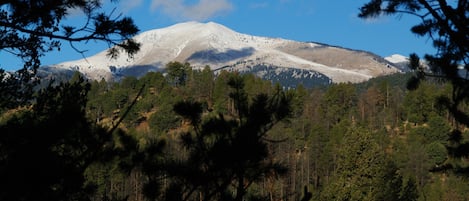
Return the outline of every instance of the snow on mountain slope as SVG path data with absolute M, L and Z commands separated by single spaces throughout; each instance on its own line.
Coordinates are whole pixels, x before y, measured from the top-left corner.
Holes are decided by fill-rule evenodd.
M 298 70 L 306 76 L 314 74 L 317 76 L 324 75 L 334 82 L 361 82 L 373 77 L 394 73 L 399 71 L 395 66 L 380 57 L 370 53 L 308 42 L 300 42 L 278 38 L 274 38 L 255 36 L 239 33 L 219 24 L 211 22 L 207 23 L 191 22 L 186 22 L 164 28 L 147 31 L 138 35 L 134 38 L 142 44 L 140 51 L 131 60 L 124 55 L 114 60 L 106 57 L 106 51 L 84 59 L 56 64 L 49 68 L 56 68 L 72 70 L 78 70 L 93 80 L 104 78 L 108 80 L 116 77 L 129 75 L 140 76 L 149 71 L 162 71 L 167 63 L 171 61 L 189 62 L 194 68 L 201 68 L 208 65 L 215 71 L 226 69 L 248 72 L 248 70 L 272 75 L 291 70 Z M 274 71 L 277 73 L 261 72 L 256 67 L 262 66 L 263 71 Z
M 391 63 L 399 69 L 404 72 L 408 72 L 412 69 L 409 68 L 409 62 L 410 62 L 408 57 L 398 54 L 394 54 L 383 58 L 387 61 Z M 424 63 L 426 62 L 421 63 L 424 64 Z
M 401 63 L 408 62 L 409 60 L 408 58 L 402 55 L 398 54 L 394 54 L 392 55 L 384 58 L 388 61 L 392 63 Z

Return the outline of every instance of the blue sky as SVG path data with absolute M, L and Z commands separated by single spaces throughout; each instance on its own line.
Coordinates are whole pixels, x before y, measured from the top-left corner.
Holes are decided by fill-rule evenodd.
M 436 52 L 431 46 L 431 39 L 415 36 L 410 31 L 411 26 L 419 22 L 414 16 L 384 16 L 377 19 L 365 20 L 357 17 L 360 7 L 368 0 L 121 0 L 116 4 L 111 4 L 106 0 L 105 8 L 110 10 L 115 7 L 117 13 L 132 17 L 142 32 L 153 29 L 166 27 L 179 22 L 192 21 L 206 22 L 211 21 L 222 24 L 238 32 L 252 35 L 283 38 L 300 41 L 311 41 L 354 49 L 369 51 L 384 57 L 393 54 L 409 55 L 414 52 L 420 55 Z M 51 52 L 42 58 L 43 65 L 53 64 L 71 60 L 81 59 L 82 55 L 73 50 L 68 43 L 64 42 L 60 52 Z M 5 51 L 0 51 L 0 67 L 9 70 L 19 69 L 10 66 L 20 66 L 20 61 L 12 57 Z M 83 50 L 87 50 L 84 56 L 91 56 L 107 48 L 106 44 L 91 42 L 79 47 Z M 83 17 L 79 13 L 69 17 L 70 22 L 79 23 Z

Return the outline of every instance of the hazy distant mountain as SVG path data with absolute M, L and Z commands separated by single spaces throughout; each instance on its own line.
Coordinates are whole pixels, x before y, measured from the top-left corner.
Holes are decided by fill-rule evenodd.
M 138 35 L 134 38 L 142 44 L 141 50 L 131 60 L 124 55 L 114 60 L 108 58 L 105 51 L 84 59 L 66 62 L 43 68 L 47 71 L 73 71 L 77 70 L 92 79 L 118 80 L 123 76 L 141 76 L 150 71 L 163 71 L 166 64 L 171 61 L 189 62 L 195 68 L 202 68 L 207 65 L 217 73 L 221 70 L 238 71 L 244 73 L 254 73 L 260 77 L 284 84 L 288 86 L 294 86 L 301 83 L 307 86 L 321 84 L 345 82 L 362 82 L 374 77 L 395 73 L 400 71 L 395 64 L 388 61 L 381 57 L 369 52 L 354 50 L 322 44 L 309 42 L 300 42 L 278 38 L 261 37 L 238 33 L 222 25 L 211 22 L 207 23 L 187 22 L 164 28 L 147 31 Z

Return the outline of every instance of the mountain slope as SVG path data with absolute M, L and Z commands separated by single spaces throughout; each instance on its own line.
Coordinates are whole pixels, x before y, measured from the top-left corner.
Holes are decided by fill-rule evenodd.
M 309 42 L 300 42 L 278 38 L 273 38 L 253 36 L 236 32 L 222 25 L 211 22 L 207 23 L 187 22 L 160 29 L 151 30 L 138 35 L 134 38 L 142 44 L 141 49 L 132 59 L 122 56 L 114 60 L 107 59 L 105 51 L 84 59 L 62 63 L 48 67 L 65 70 L 78 70 L 92 79 L 117 79 L 122 76 L 140 76 L 149 71 L 162 71 L 166 63 L 171 61 L 188 62 L 195 68 L 201 68 L 207 65 L 216 72 L 223 69 L 228 70 L 234 70 L 247 73 L 254 73 L 261 77 L 268 75 L 274 80 L 276 76 L 282 76 L 286 79 L 300 79 L 296 84 L 307 82 L 311 79 L 321 79 L 325 82 L 362 82 L 374 77 L 394 73 L 399 71 L 393 64 L 376 55 L 366 52 L 347 49 Z

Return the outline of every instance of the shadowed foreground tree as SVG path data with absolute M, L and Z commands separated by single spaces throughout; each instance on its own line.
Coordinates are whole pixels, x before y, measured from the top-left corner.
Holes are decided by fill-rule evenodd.
M 76 48 L 76 44 L 81 42 L 98 41 L 104 42 L 108 44 L 110 48 L 108 54 L 112 58 L 117 57 L 122 49 L 131 56 L 139 50 L 140 45 L 131 38 L 140 31 L 135 25 L 131 18 L 101 11 L 103 1 L 95 0 L 69 0 L 65 1 L 33 0 L 17 0 L 13 1 L 0 1 L 0 50 L 14 55 L 23 60 L 23 67 L 15 73 L 16 76 L 8 76 L 3 69 L 0 69 L 0 109 L 5 107 L 13 108 L 25 102 L 30 101 L 37 79 L 32 79 L 35 75 L 37 69 L 41 66 L 40 58 L 48 52 L 55 50 L 59 50 L 63 42 L 69 43 L 78 53 L 82 53 L 86 50 L 81 50 Z M 82 12 L 85 18 L 84 24 L 81 27 L 74 24 L 65 24 L 64 20 L 71 15 L 72 10 Z
M 192 127 L 191 131 L 182 134 L 181 139 L 183 146 L 187 152 L 187 157 L 176 159 L 168 163 L 167 172 L 171 179 L 171 183 L 166 193 L 166 200 L 193 200 L 196 196 L 198 200 L 235 200 L 240 201 L 244 199 L 248 192 L 248 188 L 255 182 L 270 175 L 277 175 L 285 172 L 285 168 L 276 162 L 268 159 L 269 153 L 266 139 L 268 131 L 278 122 L 288 117 L 291 111 L 291 97 L 289 93 L 282 91 L 279 87 L 274 95 L 258 94 L 250 100 L 244 91 L 244 79 L 238 75 L 234 75 L 228 82 L 231 89 L 230 96 L 237 112 L 237 116 L 225 116 L 221 114 L 204 118 L 202 103 L 188 100 L 177 103 L 174 107 L 175 112 L 184 117 Z
M 418 88 L 421 80 L 431 78 L 450 82 L 452 86 L 450 95 L 438 97 L 436 102 L 440 107 L 448 110 L 457 123 L 465 126 L 469 126 L 469 115 L 462 110 L 461 106 L 467 102 L 469 97 L 469 6 L 469 1 L 463 0 L 448 1 L 444 0 L 371 0 L 360 8 L 360 12 L 359 17 L 366 18 L 373 18 L 382 15 L 410 15 L 415 16 L 421 20 L 420 23 L 412 27 L 411 31 L 419 36 L 424 36 L 428 37 L 433 41 L 433 45 L 436 49 L 437 53 L 433 55 L 425 55 L 426 62 L 430 68 L 426 69 L 416 54 L 410 54 L 410 67 L 414 70 L 415 74 L 408 82 L 408 88 L 412 90 Z M 469 146 L 459 138 L 455 137 L 449 137 L 460 147 L 452 147 L 449 151 L 463 159 L 469 155 L 469 153 L 465 147 Z M 434 160 L 438 163 L 444 160 L 442 146 L 436 144 L 430 149 Z M 456 172 L 461 172 L 469 175 L 469 167 L 452 166 Z M 460 130 L 460 126 L 456 125 L 455 128 Z M 460 131 L 453 132 L 456 136 Z
M 106 129 L 91 123 L 85 116 L 86 94 L 89 86 L 82 78 L 74 82 L 63 83 L 56 87 L 49 87 L 40 91 L 39 96 L 32 108 L 22 108 L 15 112 L 5 113 L 0 116 L 0 179 L 0 200 L 84 200 L 94 190 L 85 186 L 83 171 L 93 162 L 102 159 L 113 146 L 110 135 Z
M 427 36 L 433 41 L 433 45 L 436 49 L 437 53 L 433 55 L 425 55 L 425 59 L 428 63 L 431 71 L 427 71 L 420 63 L 420 58 L 415 54 L 410 54 L 410 67 L 416 71 L 416 75 L 410 80 L 408 87 L 412 89 L 418 86 L 420 80 L 426 77 L 435 77 L 449 80 L 454 86 L 452 97 L 448 98 L 444 97 L 440 99 L 439 103 L 447 108 L 455 117 L 460 122 L 469 127 L 469 116 L 458 109 L 459 104 L 469 96 L 469 72 L 461 73 L 460 69 L 469 70 L 469 1 L 465 0 L 450 1 L 442 0 L 436 0 L 432 1 L 424 0 L 371 0 L 360 8 L 359 18 L 374 18 L 383 15 L 411 15 L 421 19 L 420 23 L 412 27 L 411 31 L 419 36 Z
M 87 200 L 94 189 L 84 183 L 84 172 L 89 165 L 96 161 L 105 161 L 110 150 L 114 147 L 110 131 L 89 121 L 85 114 L 89 85 L 82 77 L 75 77 L 72 81 L 47 87 L 38 91 L 39 79 L 34 76 L 41 64 L 40 58 L 50 51 L 60 50 L 61 42 L 67 42 L 79 53 L 83 51 L 74 47 L 81 42 L 98 41 L 107 43 L 111 47 L 108 55 L 112 58 L 118 56 L 121 50 L 131 56 L 138 51 L 140 45 L 131 38 L 139 31 L 130 18 L 101 11 L 103 1 L 95 0 L 69 0 L 65 1 L 33 0 L 0 1 L 0 51 L 12 54 L 23 60 L 23 68 L 12 74 L 0 69 L 0 186 L 0 200 Z M 82 12 L 85 17 L 83 26 L 68 25 L 63 21 L 71 14 L 72 10 Z

